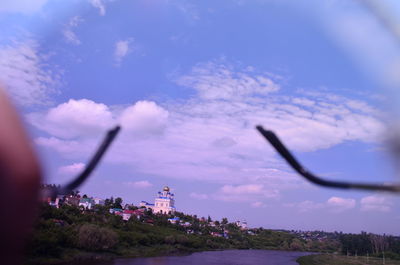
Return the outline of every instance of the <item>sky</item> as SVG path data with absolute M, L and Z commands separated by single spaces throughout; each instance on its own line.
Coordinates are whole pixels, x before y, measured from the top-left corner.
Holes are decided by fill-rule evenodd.
M 393 150 L 399 135 L 399 91 L 400 47 L 396 38 L 387 31 L 371 11 L 357 1 L 224 0 L 220 1 L 146 0 L 131 1 L 112 0 L 3 0 L 0 7 L 0 80 L 19 111 L 41 161 L 46 183 L 64 184 L 82 170 L 109 128 L 118 124 L 123 127 L 120 134 L 93 175 L 80 189 L 81 193 L 103 198 L 122 197 L 126 203 L 152 202 L 157 192 L 167 184 L 175 194 L 177 211 L 215 219 L 246 220 L 249 226 L 279 229 L 339 231 L 357 233 L 362 231 L 399 235 L 400 210 L 399 195 L 360 191 L 347 191 L 318 187 L 308 183 L 291 170 L 254 128 L 257 124 L 273 130 L 304 165 L 313 172 L 328 179 L 349 181 L 391 183 L 398 181 L 396 156 Z M 400 9 L 397 1 L 381 1 L 379 8 L 389 18 L 394 18 Z

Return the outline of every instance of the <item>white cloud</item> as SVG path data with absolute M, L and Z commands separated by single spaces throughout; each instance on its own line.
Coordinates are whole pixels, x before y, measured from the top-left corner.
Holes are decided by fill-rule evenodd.
M 142 189 L 151 187 L 152 186 L 154 185 L 149 182 L 150 181 L 144 180 L 145 181 L 129 182 L 122 183 L 125 185 L 130 186 L 128 187 L 138 188 Z
M 67 103 L 63 103 L 51 109 L 45 114 L 39 113 L 35 113 L 28 115 L 28 117 L 32 123 L 40 129 L 45 131 L 52 135 L 63 138 L 73 138 L 85 136 L 90 136 L 102 134 L 114 124 L 112 113 L 106 105 L 93 102 L 93 101 L 85 99 L 78 100 L 70 99 Z
M 75 28 L 81 23 L 84 21 L 81 17 L 77 16 L 73 16 L 65 26 L 63 32 L 64 37 L 67 42 L 72 44 L 75 45 L 80 45 L 81 43 L 80 39 L 77 36 L 73 30 Z
M 331 209 L 331 211 L 339 213 L 340 212 L 352 209 L 356 206 L 356 202 L 355 199 L 348 198 L 334 197 L 330 197 L 327 202 L 327 206 Z
M 239 195 L 244 194 L 258 194 L 263 193 L 263 190 L 264 186 L 262 185 L 252 184 L 248 184 L 246 185 L 237 185 L 239 186 L 226 185 L 221 188 L 221 192 L 225 194 Z
M 253 94 L 231 99 L 209 98 L 194 96 L 188 99 L 177 101 L 170 101 L 162 105 L 145 101 L 138 102 L 130 106 L 102 106 L 110 114 L 101 116 L 100 120 L 108 120 L 117 121 L 122 124 L 122 132 L 113 145 L 115 146 L 107 157 L 107 161 L 129 165 L 138 173 L 162 177 L 197 180 L 217 183 L 224 187 L 212 194 L 208 195 L 210 199 L 229 201 L 243 201 L 251 203 L 269 198 L 279 198 L 282 191 L 308 186 L 280 160 L 265 140 L 259 135 L 253 126 L 260 124 L 275 131 L 292 150 L 299 152 L 306 152 L 328 148 L 347 141 L 373 142 L 377 140 L 384 127 L 379 116 L 370 105 L 363 101 L 355 102 L 348 98 L 327 93 L 311 93 L 307 91 L 301 91 L 288 96 L 280 95 L 279 92 L 265 96 Z M 56 131 L 52 132 L 48 126 L 57 122 L 49 122 L 45 112 L 35 125 L 53 135 L 53 137 L 37 139 L 41 144 L 59 151 L 62 155 L 72 157 L 79 154 L 84 145 L 95 144 L 85 139 L 62 140 L 54 137 L 54 133 L 59 137 L 65 137 Z M 56 126 L 79 127 L 75 123 L 63 118 L 64 123 Z M 257 74 L 253 68 L 246 73 L 254 79 Z M 211 87 L 221 87 L 216 82 Z M 323 204 L 333 211 L 334 207 Z M 306 202 L 303 208 L 310 207 Z M 80 131 L 74 135 L 83 135 Z M 88 146 L 84 150 L 91 150 Z
M 46 113 L 40 112 L 32 113 L 28 115 L 29 121 L 38 128 L 56 137 L 67 139 L 81 137 L 89 137 L 102 134 L 116 124 L 119 123 L 123 126 L 123 134 L 128 137 L 133 135 L 142 137 L 160 135 L 163 133 L 167 125 L 169 115 L 167 111 L 152 101 L 138 101 L 133 105 L 123 108 L 121 112 L 111 110 L 107 105 L 99 103 L 86 99 L 81 99 L 77 100 L 71 99 L 68 101 L 50 109 Z
M 106 12 L 106 10 L 105 5 L 103 0 L 89 0 L 89 1 L 92 5 L 94 7 L 98 9 L 99 10 L 99 14 L 102 16 L 104 16 Z
M 149 101 L 138 101 L 133 105 L 124 109 L 119 119 L 122 126 L 127 132 L 131 132 L 137 135 L 155 135 L 163 133 L 167 125 L 169 113 L 164 109 L 153 102 Z
M 60 82 L 60 72 L 55 66 L 49 67 L 46 57 L 38 52 L 39 45 L 34 40 L 28 40 L 24 42 L 12 42 L 7 45 L 0 46 L 0 82 L 4 84 L 7 90 L 13 99 L 20 104 L 27 106 L 48 104 L 50 101 L 50 95 L 54 93 Z
M 209 198 L 210 197 L 206 194 L 199 193 L 193 192 L 192 191 L 189 196 L 195 199 L 201 200 L 205 200 Z
M 302 213 L 309 212 L 314 210 L 318 210 L 324 208 L 324 204 L 322 203 L 318 203 L 311 201 L 307 200 L 299 203 L 293 203 L 285 204 L 284 206 L 288 207 L 292 207 L 297 209 L 298 211 Z
M 207 117 L 216 127 L 219 121 L 219 127 L 225 126 L 226 131 L 241 131 L 252 130 L 254 125 L 258 124 L 267 125 L 269 129 L 275 130 L 292 149 L 303 151 L 311 151 L 332 146 L 348 140 L 359 140 L 367 142 L 376 141 L 384 129 L 379 112 L 361 100 L 354 100 L 328 93 L 316 93 L 302 92 L 298 95 L 288 96 L 271 95 L 266 97 L 258 95 L 278 90 L 280 86 L 263 75 L 263 79 L 269 80 L 269 85 L 262 86 L 256 81 L 261 75 L 251 68 L 233 72 L 234 66 L 220 65 L 213 62 L 197 65 L 190 74 L 176 79 L 178 84 L 193 88 L 199 92 L 199 98 L 179 107 L 190 117 Z M 248 128 L 242 126 L 246 124 Z
M 73 163 L 73 164 L 60 167 L 58 170 L 59 173 L 67 175 L 75 175 L 82 172 L 85 167 L 85 164 L 83 163 Z
M 255 73 L 253 69 L 244 69 L 238 73 L 231 65 L 225 64 L 217 64 L 212 62 L 206 63 L 200 64 L 193 68 L 190 74 L 180 77 L 175 81 L 180 85 L 196 89 L 200 96 L 205 99 L 225 99 L 240 98 L 244 96 L 259 95 L 264 95 L 279 90 L 281 87 L 265 74 Z
M 385 197 L 377 195 L 370 195 L 372 196 L 367 196 L 362 198 L 360 202 L 361 204 L 361 211 L 370 211 L 387 212 L 391 211 L 391 209 L 392 203 Z
M 288 203 L 283 206 L 290 207 L 297 209 L 299 212 L 303 213 L 317 210 L 321 212 L 324 208 L 330 212 L 335 213 L 340 213 L 344 211 L 352 209 L 356 206 L 356 202 L 354 199 L 348 198 L 334 197 L 330 197 L 327 201 L 323 203 L 319 202 L 315 202 L 308 200 L 297 203 Z
M 186 17 L 189 22 L 196 21 L 200 19 L 200 17 L 198 9 L 194 4 L 187 1 L 183 1 L 169 0 L 168 3 L 173 5 Z
M 224 185 L 217 193 L 213 195 L 213 198 L 219 200 L 231 202 L 238 202 L 253 201 L 262 198 L 276 198 L 280 195 L 278 190 L 274 189 L 267 189 L 261 184 L 246 184 L 244 185 L 239 185 L 235 186 L 231 185 Z
M 254 202 L 250 204 L 252 206 L 250 207 L 257 208 L 263 208 L 267 206 L 262 202 L 258 201 L 257 201 L 255 202 Z
M 48 0 L 33 0 L 35 1 L 29 0 L 2 0 L 1 3 L 0 8 L 0 12 L 11 12 L 29 14 L 42 10 L 40 9 L 46 4 Z
M 115 58 L 116 65 L 120 65 L 123 59 L 131 52 L 133 48 L 132 49 L 133 38 L 130 38 L 126 40 L 117 41 L 115 45 L 114 56 L 114 60 Z
M 72 139 L 67 140 L 61 139 L 54 137 L 38 137 L 33 141 L 38 145 L 46 148 L 51 149 L 61 154 L 66 158 L 75 160 L 82 159 L 86 160 L 93 155 L 94 152 L 98 147 L 100 139 L 83 138 L 79 138 L 79 140 L 70 140 Z

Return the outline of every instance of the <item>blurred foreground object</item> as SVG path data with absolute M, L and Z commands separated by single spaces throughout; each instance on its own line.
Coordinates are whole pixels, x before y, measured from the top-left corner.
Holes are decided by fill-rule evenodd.
M 39 195 L 39 188 L 41 180 L 41 170 L 32 146 L 21 123 L 18 115 L 0 86 L 0 183 L 0 208 L 2 212 L 0 220 L 0 254 L 1 264 L 20 264 L 21 262 L 23 248 L 27 238 L 32 228 L 32 223 L 35 217 Z
M 46 190 L 46 194 L 42 194 L 42 197 L 45 198 L 49 197 L 54 200 L 57 195 L 64 195 L 68 194 L 76 189 L 86 180 L 96 167 L 107 150 L 119 132 L 121 128 L 120 126 L 117 126 L 107 132 L 106 136 L 96 152 L 85 168 L 80 175 L 79 174 L 76 178 L 66 185 L 58 188 L 53 186 L 51 190 Z
M 381 191 L 396 192 L 400 192 L 400 185 L 389 185 L 375 184 L 361 183 L 341 182 L 337 181 L 325 180 L 313 174 L 304 168 L 295 158 L 286 147 L 275 134 L 275 133 L 269 130 L 265 130 L 262 126 L 256 126 L 256 128 L 261 134 L 265 138 L 269 141 L 269 142 L 275 149 L 295 171 L 312 183 L 323 186 L 328 187 L 346 189 L 357 189 L 364 190 Z
M 0 87 L 0 120 L 1 121 L 0 132 L 0 209 L 3 213 L 0 219 L 0 264 L 21 264 L 22 260 L 24 247 L 32 228 L 32 224 L 37 213 L 38 203 L 40 197 L 55 197 L 59 194 L 66 194 L 79 187 L 89 176 L 93 171 L 121 129 L 119 125 L 109 131 L 98 149 L 81 174 L 65 186 L 59 188 L 55 187 L 51 190 L 47 190 L 47 194 L 40 194 L 40 185 L 42 176 L 38 160 L 36 155 L 21 123 L 17 113 Z

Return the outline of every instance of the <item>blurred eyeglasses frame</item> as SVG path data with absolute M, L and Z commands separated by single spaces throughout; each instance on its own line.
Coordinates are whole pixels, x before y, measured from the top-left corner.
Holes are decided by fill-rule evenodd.
M 400 192 L 400 185 L 390 185 L 378 184 L 360 183 L 346 182 L 338 181 L 326 180 L 322 178 L 315 175 L 303 167 L 286 147 L 274 132 L 270 130 L 265 130 L 262 126 L 258 125 L 256 128 L 260 133 L 275 149 L 282 157 L 296 172 L 309 181 L 313 183 L 321 186 L 334 188 L 345 189 L 354 189 L 376 191 L 396 192 Z
M 58 195 L 64 195 L 68 194 L 73 191 L 81 185 L 90 175 L 96 167 L 116 137 L 119 132 L 121 128 L 119 125 L 108 131 L 104 139 L 98 148 L 96 152 L 87 165 L 83 171 L 74 179 L 64 186 L 60 187 L 53 187 L 48 191 L 44 195 L 45 199 L 47 197 L 55 198 Z

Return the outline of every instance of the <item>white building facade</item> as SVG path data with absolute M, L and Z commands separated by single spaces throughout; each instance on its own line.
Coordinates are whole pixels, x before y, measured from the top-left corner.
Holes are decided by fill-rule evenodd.
M 169 214 L 173 214 L 175 211 L 175 203 L 174 196 L 175 195 L 170 192 L 170 188 L 167 186 L 165 186 L 162 192 L 158 192 L 157 196 L 155 199 L 155 203 L 153 204 L 148 203 L 144 201 L 141 202 L 140 205 L 141 206 L 152 209 L 154 213 Z
M 235 223 L 240 229 L 245 230 L 248 228 L 247 223 L 246 221 L 236 221 Z

